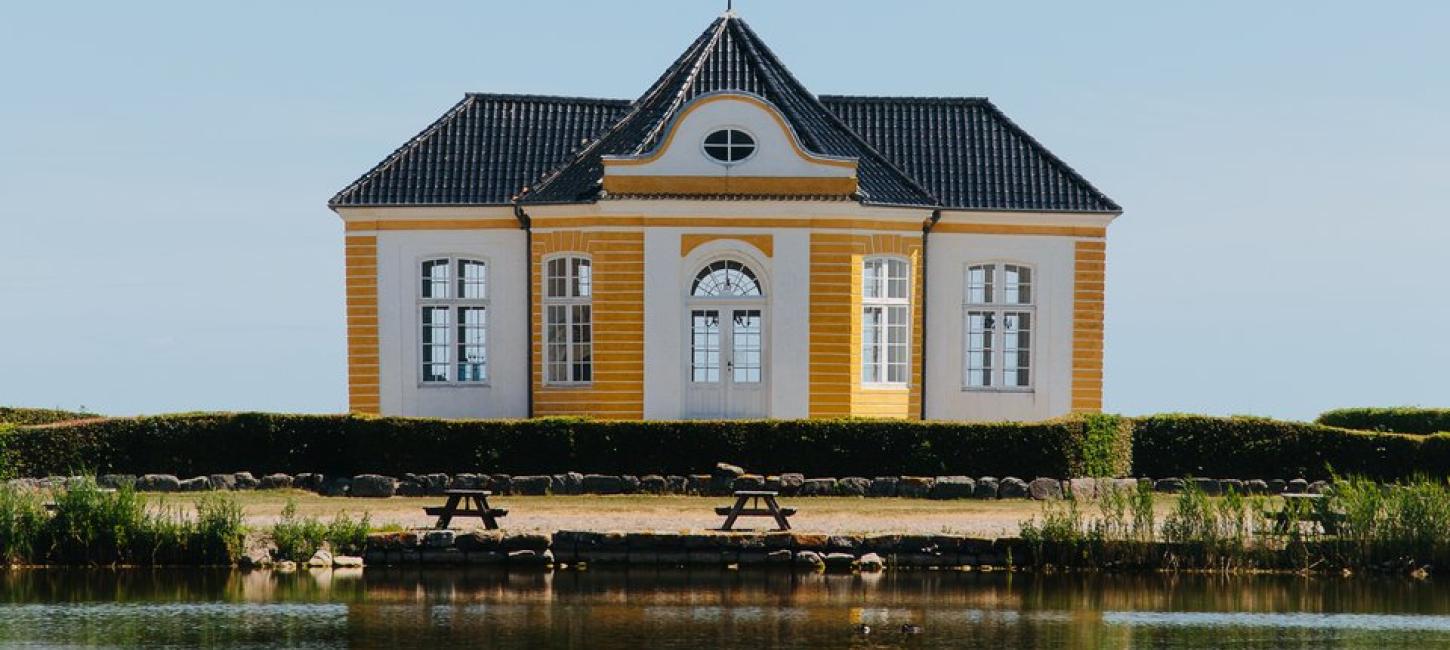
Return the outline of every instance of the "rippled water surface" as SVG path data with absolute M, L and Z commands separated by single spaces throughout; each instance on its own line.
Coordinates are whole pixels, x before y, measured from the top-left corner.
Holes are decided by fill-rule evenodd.
M 0 570 L 0 647 L 191 647 L 213 645 L 262 648 L 396 647 L 583 648 L 935 647 L 1002 648 L 1450 647 L 1450 588 L 1430 582 L 1371 578 L 1026 575 L 997 573 L 909 572 L 862 576 L 810 575 L 729 571 L 631 570 L 574 572 L 412 571 L 374 569 L 285 575 L 185 570 L 68 571 L 56 570 Z

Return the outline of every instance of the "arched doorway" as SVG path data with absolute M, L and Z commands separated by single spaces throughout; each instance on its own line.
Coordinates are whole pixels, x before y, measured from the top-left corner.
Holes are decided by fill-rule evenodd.
M 694 418 L 762 418 L 766 416 L 767 376 L 764 317 L 766 304 L 763 284 L 752 268 L 739 260 L 727 258 L 708 263 L 697 272 L 690 284 L 687 312 L 686 369 L 686 416 Z

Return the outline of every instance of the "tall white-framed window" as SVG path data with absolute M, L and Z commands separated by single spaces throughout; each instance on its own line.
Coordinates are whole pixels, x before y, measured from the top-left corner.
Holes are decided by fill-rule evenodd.
M 425 259 L 420 264 L 420 283 L 418 297 L 420 345 L 420 382 L 427 385 L 478 384 L 488 381 L 488 264 L 484 260 L 450 256 Z
M 965 353 L 963 387 L 969 390 L 1031 390 L 1033 384 L 1032 359 L 1035 318 L 1034 272 L 1031 267 L 1023 264 L 1004 262 L 967 265 L 965 273 L 964 319 Z
M 545 313 L 544 334 L 544 377 L 547 384 L 584 384 L 592 381 L 592 263 L 589 258 L 577 255 L 564 255 L 545 259 L 543 308 Z
M 904 259 L 892 257 L 867 257 L 862 266 L 862 357 L 861 380 L 863 384 L 892 385 L 908 384 L 910 344 L 910 263 Z

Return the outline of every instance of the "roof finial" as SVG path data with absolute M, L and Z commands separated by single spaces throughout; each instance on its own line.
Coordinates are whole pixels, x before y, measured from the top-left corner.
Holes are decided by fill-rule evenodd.
M 733 0 L 727 0 L 727 8 L 726 15 L 729 16 L 734 14 L 733 7 Z

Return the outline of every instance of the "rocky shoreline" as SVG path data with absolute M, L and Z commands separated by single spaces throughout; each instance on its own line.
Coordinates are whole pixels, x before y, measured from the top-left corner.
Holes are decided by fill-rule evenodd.
M 1326 481 L 1272 479 L 1258 480 L 1191 478 L 1038 478 L 945 476 L 809 477 L 799 473 L 772 475 L 752 474 L 737 466 L 721 463 L 708 474 L 676 475 L 623 475 L 571 472 L 549 475 L 525 475 L 462 473 L 406 474 L 400 477 L 370 474 L 342 477 L 313 473 L 256 475 L 247 471 L 185 478 L 169 474 L 103 474 L 95 478 L 99 486 L 109 488 L 130 487 L 143 492 L 187 492 L 245 490 L 300 489 L 324 496 L 374 498 L 441 495 L 448 489 L 489 489 L 496 494 L 529 496 L 642 494 L 720 496 L 739 490 L 774 490 L 791 497 L 838 496 L 944 499 L 1025 499 L 1094 498 L 1100 491 L 1134 489 L 1145 482 L 1159 493 L 1179 493 L 1190 483 L 1211 497 L 1233 491 L 1241 494 L 1320 493 L 1329 487 Z M 10 483 L 40 489 L 62 487 L 82 477 L 13 478 Z

